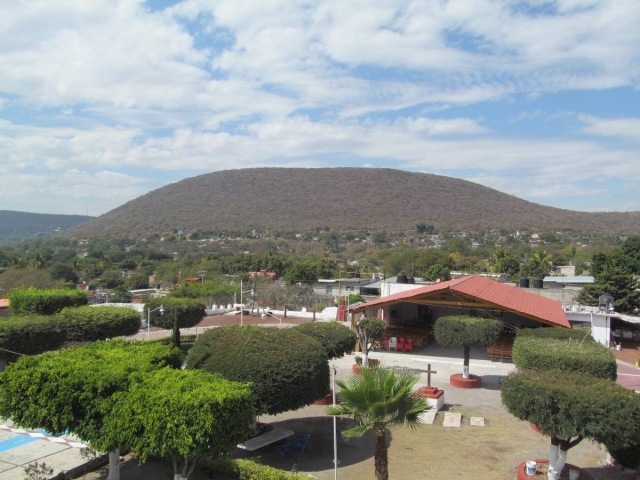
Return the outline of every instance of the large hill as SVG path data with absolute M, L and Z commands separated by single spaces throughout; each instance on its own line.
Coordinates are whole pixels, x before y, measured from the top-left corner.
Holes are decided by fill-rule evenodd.
M 17 241 L 28 238 L 53 235 L 58 232 L 63 231 L 94 218 L 89 216 L 73 215 L 43 214 L 23 212 L 4 210 L 0 210 L 0 242 Z
M 388 169 L 356 168 L 259 168 L 222 171 L 182 180 L 146 194 L 66 233 L 75 237 L 89 237 L 98 235 L 139 237 L 151 233 L 164 233 L 176 229 L 188 232 L 198 229 L 213 230 L 287 229 L 301 231 L 327 226 L 342 230 L 379 229 L 394 231 L 413 229 L 417 223 L 433 224 L 440 229 L 470 231 L 492 228 L 556 230 L 572 229 L 580 232 L 640 233 L 640 212 L 612 213 L 585 213 L 543 206 L 470 182 L 450 177 Z

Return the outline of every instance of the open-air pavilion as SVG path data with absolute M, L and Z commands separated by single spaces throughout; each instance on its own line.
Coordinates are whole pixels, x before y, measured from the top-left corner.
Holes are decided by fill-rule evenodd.
M 426 347 L 432 337 L 433 326 L 439 317 L 451 315 L 463 315 L 494 318 L 504 322 L 506 332 L 514 332 L 519 329 L 546 326 L 565 328 L 572 328 L 560 302 L 531 293 L 523 289 L 478 276 L 468 276 L 461 278 L 420 287 L 377 299 L 349 309 L 351 325 L 354 329 L 357 316 L 364 314 L 368 317 L 384 318 L 386 322 L 386 328 L 383 340 L 392 337 L 412 338 L 414 347 L 419 348 Z

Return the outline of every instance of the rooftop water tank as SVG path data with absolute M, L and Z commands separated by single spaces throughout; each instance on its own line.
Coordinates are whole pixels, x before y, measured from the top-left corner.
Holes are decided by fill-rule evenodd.
M 529 288 L 529 278 L 527 277 L 521 277 L 519 281 L 519 284 L 520 288 Z
M 406 274 L 404 272 L 400 272 L 397 276 L 396 283 L 401 284 L 407 284 L 408 282 L 408 278 Z
M 539 278 L 533 278 L 532 280 L 533 284 L 533 288 L 538 289 L 542 289 L 543 287 L 543 279 Z

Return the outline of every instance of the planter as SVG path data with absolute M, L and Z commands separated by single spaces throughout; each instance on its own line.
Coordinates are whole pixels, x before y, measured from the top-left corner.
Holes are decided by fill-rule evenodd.
M 436 387 L 422 387 L 413 392 L 413 396 L 420 396 L 427 399 L 428 405 L 437 412 L 444 406 L 444 391 L 440 390 Z
M 531 476 L 526 474 L 525 470 L 526 466 L 526 462 L 522 462 L 518 467 L 517 474 L 517 480 L 542 480 L 547 478 L 548 463 L 548 459 L 536 459 L 537 466 L 535 474 Z M 578 467 L 568 463 L 566 463 L 561 475 L 561 480 L 569 480 L 569 473 L 571 470 L 580 472 L 577 480 L 596 480 L 591 475 Z
M 468 379 L 463 378 L 463 374 L 452 374 L 450 377 L 450 385 L 457 388 L 480 388 L 482 385 L 482 381 L 480 376 L 474 375 L 469 375 Z
M 313 405 L 332 405 L 333 403 L 333 392 L 330 390 L 326 395 L 319 399 L 314 402 Z

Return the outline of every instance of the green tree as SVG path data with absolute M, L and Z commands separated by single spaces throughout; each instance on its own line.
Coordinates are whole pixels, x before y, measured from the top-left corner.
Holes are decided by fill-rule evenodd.
M 494 344 L 503 330 L 503 324 L 496 320 L 488 318 L 480 318 L 464 316 L 445 316 L 437 319 L 435 324 L 434 333 L 435 339 L 440 345 L 447 346 L 464 347 L 463 378 L 469 378 L 469 367 L 470 345 L 488 346 Z
M 148 312 L 155 310 L 151 315 L 150 322 L 152 326 L 157 326 L 164 329 L 172 329 L 172 340 L 174 345 L 179 347 L 180 331 L 181 328 L 191 328 L 198 324 L 206 314 L 206 305 L 197 300 L 186 298 L 180 298 L 165 297 L 149 299 L 145 304 L 144 309 L 145 319 L 148 315 Z M 159 310 L 162 305 L 164 313 Z
M 43 428 L 55 435 L 71 431 L 82 440 L 98 446 L 101 450 L 110 452 L 110 479 L 115 480 L 119 479 L 119 449 L 126 446 L 126 441 L 108 435 L 104 427 L 105 419 L 114 405 L 114 393 L 128 391 L 137 374 L 147 373 L 166 366 L 179 369 L 182 357 L 180 351 L 158 343 L 111 341 L 93 343 L 82 347 L 51 352 L 36 356 L 22 357 L 18 362 L 9 365 L 0 378 L 0 415 L 4 418 L 11 418 L 16 424 L 26 428 Z
M 174 480 L 185 480 L 190 477 L 199 460 L 204 457 L 214 458 L 232 452 L 237 444 L 249 438 L 253 412 L 253 405 L 250 384 L 231 382 L 203 371 L 187 371 L 172 369 L 163 369 L 144 376 L 140 382 L 133 383 L 129 390 L 114 394 L 114 406 L 105 419 L 104 438 L 93 446 L 99 449 L 122 443 L 132 449 L 140 461 L 144 462 L 150 457 L 169 457 L 174 465 Z
M 623 313 L 636 313 L 640 308 L 640 291 L 638 291 L 638 282 L 625 266 L 613 263 L 605 263 L 602 267 L 596 279 L 596 283 L 584 286 L 577 298 L 578 301 L 586 305 L 598 305 L 599 296 L 608 293 L 613 296 L 616 311 Z
M 349 329 L 339 322 L 332 321 L 330 322 L 314 322 L 301 324 L 293 328 L 313 338 L 323 345 L 328 359 L 340 358 L 348 351 L 352 351 L 355 347 L 357 336 Z
M 187 357 L 187 369 L 203 369 L 211 373 L 217 373 L 232 381 L 251 382 L 253 389 L 255 413 L 271 415 L 297 409 L 312 403 L 326 394 L 329 388 L 329 368 L 325 348 L 316 340 L 296 329 L 275 329 L 255 327 L 227 327 L 212 329 L 199 336 Z
M 442 281 L 446 281 L 451 280 L 451 273 L 448 267 L 440 264 L 435 264 L 430 267 L 422 276 L 424 280 L 431 281 L 436 281 L 438 278 Z
M 131 290 L 144 289 L 149 288 L 149 278 L 147 275 L 139 274 L 134 274 L 124 279 L 123 287 L 127 290 Z
M 497 265 L 497 272 L 506 274 L 510 276 L 515 276 L 519 272 L 521 268 L 521 264 L 515 257 L 511 256 L 507 256 L 499 261 Z
M 385 328 L 385 322 L 376 318 L 369 318 L 363 315 L 360 320 L 356 322 L 355 331 L 358 338 L 360 349 L 363 355 L 363 366 L 368 367 L 368 356 L 369 344 L 373 342 L 381 339 Z
M 45 267 L 46 261 L 45 257 L 39 252 L 34 252 L 36 253 L 32 254 L 28 261 L 28 265 L 32 267 L 37 269 L 41 269 Z
M 640 397 L 633 391 L 625 388 L 610 380 L 572 372 L 519 370 L 503 379 L 501 391 L 503 404 L 511 414 L 518 418 L 535 424 L 540 430 L 550 436 L 549 465 L 549 480 L 558 479 L 566 461 L 568 450 L 581 442 L 584 438 L 605 444 L 610 451 L 634 445 L 640 444 L 640 426 L 637 421 L 629 420 L 640 418 Z
M 319 277 L 315 263 L 311 261 L 303 261 L 295 264 L 284 274 L 284 279 L 287 285 L 293 285 L 299 283 L 311 284 L 316 282 Z
M 340 405 L 327 407 L 327 414 L 335 416 L 350 416 L 354 418 L 355 425 L 342 431 L 342 435 L 347 438 L 359 437 L 368 431 L 375 431 L 376 437 L 374 460 L 376 480 L 388 480 L 389 476 L 386 430 L 390 427 L 407 425 L 413 429 L 421 424 L 419 416 L 429 408 L 426 399 L 419 396 L 413 397 L 413 389 L 418 380 L 418 375 L 406 370 L 398 372 L 394 369 L 379 366 L 375 368 L 363 369 L 360 375 L 354 375 L 346 380 L 337 380 L 336 384 L 340 387 Z

